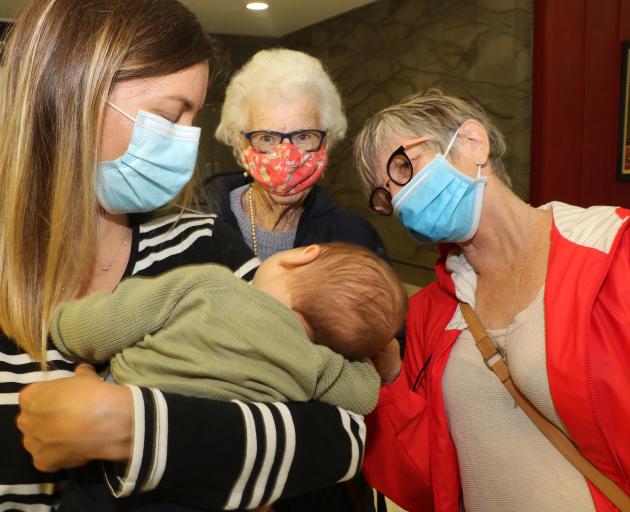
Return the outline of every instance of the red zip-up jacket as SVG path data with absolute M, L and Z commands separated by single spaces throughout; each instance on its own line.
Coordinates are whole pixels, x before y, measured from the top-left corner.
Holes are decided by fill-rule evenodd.
M 630 495 L 630 219 L 630 210 L 601 206 L 584 209 L 560 203 L 552 203 L 545 207 L 553 211 L 553 223 L 544 297 L 546 329 L 546 363 L 551 395 L 556 411 L 583 455 Z M 458 512 L 461 494 L 456 450 L 450 434 L 442 393 L 442 377 L 450 352 L 464 325 L 455 293 L 455 285 L 445 265 L 448 246 L 436 266 L 437 280 L 411 297 L 407 321 L 407 345 L 401 373 L 396 381 L 382 390 L 378 408 L 367 419 L 367 443 L 364 472 L 370 484 L 409 511 Z M 615 511 L 615 507 L 589 482 L 593 502 L 598 512 Z

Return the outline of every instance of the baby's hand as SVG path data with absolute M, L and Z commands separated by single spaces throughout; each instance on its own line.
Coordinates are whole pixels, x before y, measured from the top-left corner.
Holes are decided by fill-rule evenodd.
M 372 360 L 376 370 L 381 378 L 381 385 L 384 386 L 388 385 L 394 382 L 400 373 L 402 363 L 400 356 L 400 346 L 398 341 L 394 338 L 382 349 L 377 354 Z

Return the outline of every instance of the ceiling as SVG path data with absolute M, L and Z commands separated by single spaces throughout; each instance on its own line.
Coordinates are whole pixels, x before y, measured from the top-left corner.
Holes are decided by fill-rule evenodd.
M 269 9 L 262 11 L 250 11 L 244 7 L 249 0 L 181 0 L 199 17 L 207 31 L 213 33 L 273 37 L 281 37 L 287 34 L 332 17 L 373 2 L 377 0 L 265 0 L 269 5 Z M 0 0 L 0 19 L 13 19 L 21 7 L 26 4 L 28 0 Z

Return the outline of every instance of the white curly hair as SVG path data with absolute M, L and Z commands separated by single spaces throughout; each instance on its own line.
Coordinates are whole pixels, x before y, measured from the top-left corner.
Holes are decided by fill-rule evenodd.
M 232 147 L 236 159 L 240 162 L 239 152 L 243 145 L 243 132 L 248 115 L 248 103 L 255 101 L 267 103 L 289 97 L 294 99 L 296 95 L 307 94 L 313 96 L 319 108 L 321 129 L 328 131 L 326 137 L 329 148 L 345 136 L 347 129 L 347 122 L 338 90 L 319 60 L 305 53 L 282 48 L 259 51 L 238 71 L 234 74 L 227 87 L 219 124 L 215 133 L 216 139 Z

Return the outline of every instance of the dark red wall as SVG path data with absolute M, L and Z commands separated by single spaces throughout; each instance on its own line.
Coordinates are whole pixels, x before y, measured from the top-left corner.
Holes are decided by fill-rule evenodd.
M 534 75 L 533 94 L 531 202 L 536 205 L 553 200 L 558 200 L 583 206 L 606 204 L 630 207 L 630 182 L 616 181 L 617 152 L 619 141 L 619 114 L 622 41 L 630 38 L 630 0 L 536 0 L 534 20 Z

